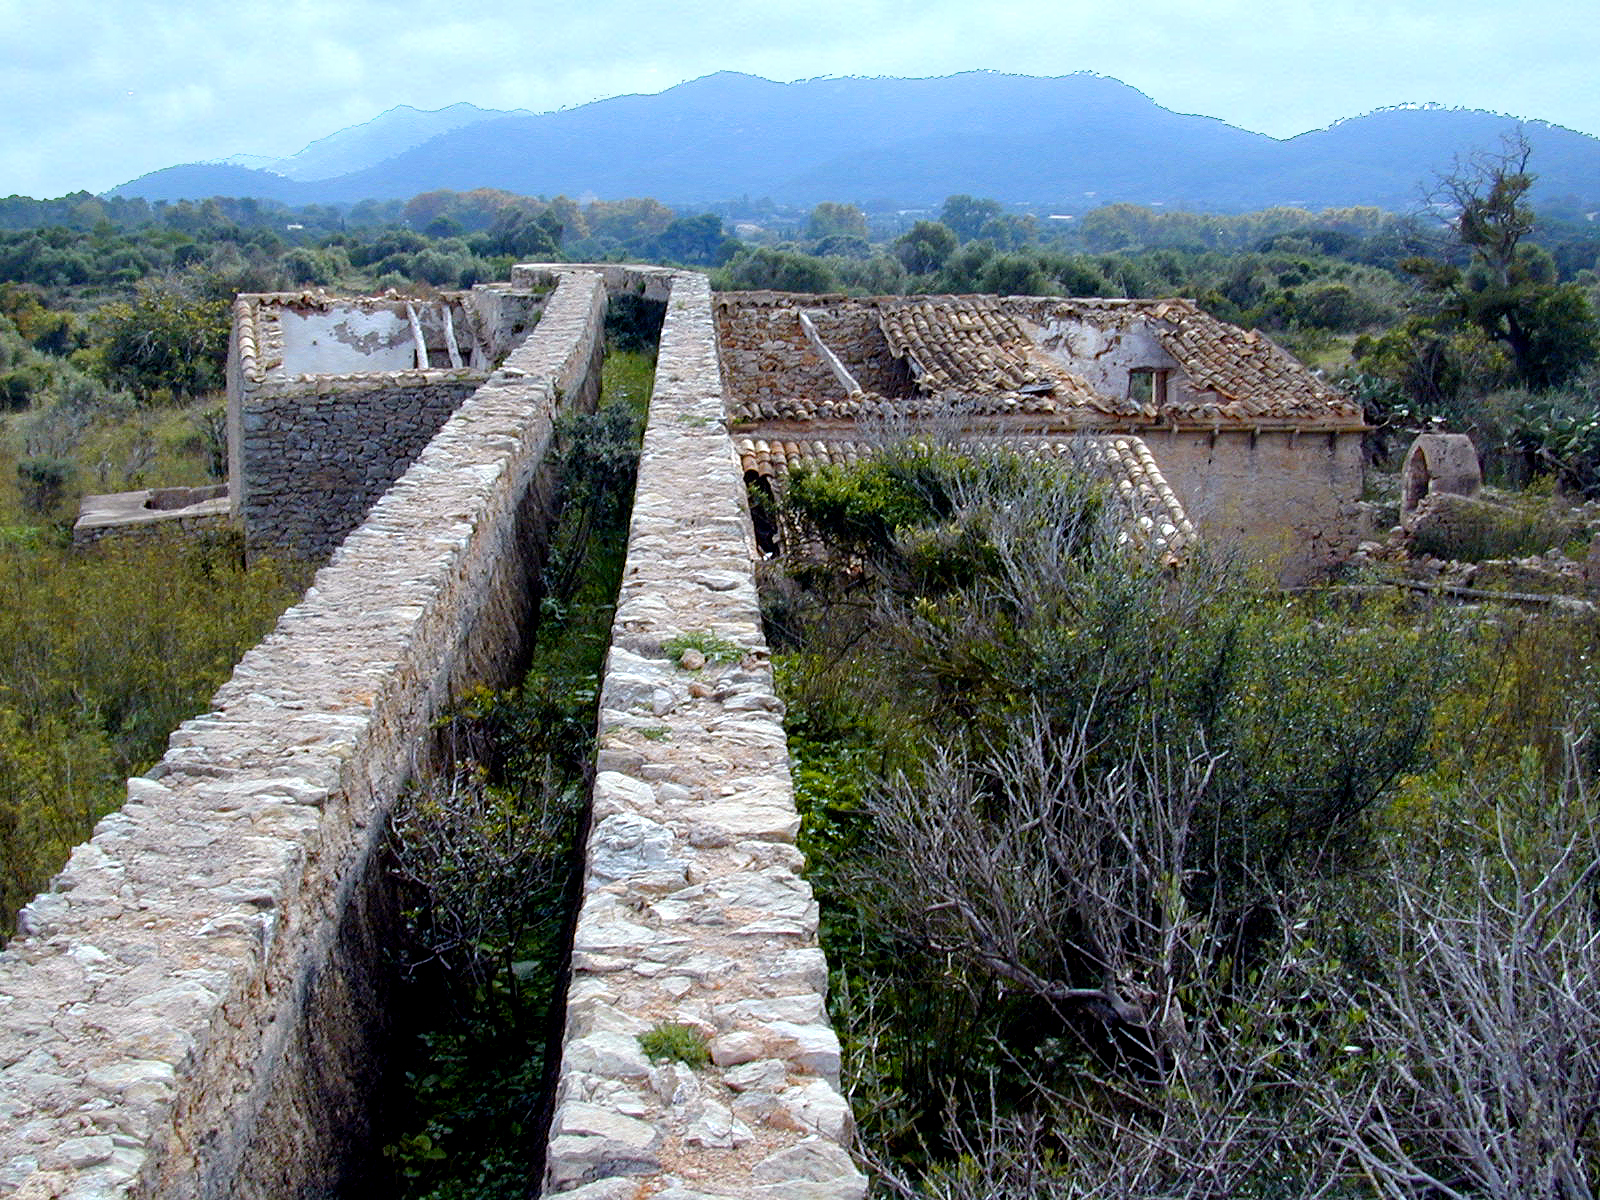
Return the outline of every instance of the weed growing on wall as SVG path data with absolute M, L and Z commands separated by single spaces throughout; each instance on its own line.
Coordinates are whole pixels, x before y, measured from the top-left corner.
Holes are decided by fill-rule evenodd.
M 664 654 L 689 669 L 699 669 L 688 664 L 697 662 L 702 666 L 706 663 L 726 664 L 739 661 L 746 652 L 739 644 L 708 631 L 694 631 L 667 639 L 662 646 Z
M 678 1061 L 694 1069 L 704 1068 L 710 1064 L 711 1058 L 706 1036 L 693 1026 L 672 1022 L 662 1022 L 638 1036 L 639 1048 L 654 1062 Z

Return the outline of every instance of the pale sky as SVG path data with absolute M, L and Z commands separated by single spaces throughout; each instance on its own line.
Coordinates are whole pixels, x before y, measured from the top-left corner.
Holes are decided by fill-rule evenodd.
M 162 166 L 245 153 L 280 156 L 400 103 L 430 110 L 463 100 L 485 107 L 551 110 L 621 93 L 652 92 L 719 70 L 738 70 L 782 81 L 830 75 L 934 76 L 977 68 L 1043 76 L 1092 71 L 1130 82 L 1167 108 L 1212 116 L 1282 138 L 1380 107 L 1425 102 L 1484 108 L 1600 134 L 1600 28 L 1590 0 L 1338 0 L 1222 0 L 1113 3 L 1108 0 L 686 0 L 566 0 L 562 3 L 416 0 L 54 0 L 0 0 L 0 195 L 55 196 L 82 188 L 98 192 Z

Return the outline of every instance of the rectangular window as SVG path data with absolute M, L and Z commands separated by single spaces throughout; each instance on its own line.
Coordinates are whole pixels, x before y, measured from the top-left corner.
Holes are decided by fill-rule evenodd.
M 1143 407 L 1153 407 L 1158 409 L 1166 405 L 1168 397 L 1168 379 L 1171 372 L 1166 368 L 1134 368 L 1129 372 L 1128 397 Z

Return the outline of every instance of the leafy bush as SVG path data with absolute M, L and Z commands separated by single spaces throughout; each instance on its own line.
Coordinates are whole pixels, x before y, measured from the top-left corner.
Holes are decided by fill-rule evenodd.
M 824 904 L 824 943 L 840 972 L 836 1016 L 868 1014 L 866 1028 L 842 1027 L 867 1139 L 899 1165 L 948 1160 L 979 1095 L 990 1097 L 987 1121 L 1041 1120 L 1076 1130 L 1068 1150 L 1129 1184 L 1129 1195 L 1180 1194 L 1186 1163 L 1222 1164 L 1215 1146 L 1253 1146 L 1227 1175 L 1235 1195 L 1261 1184 L 1266 1160 L 1279 1181 L 1317 1179 L 1326 1142 L 1302 1148 L 1278 1096 L 1283 1081 L 1259 1056 L 1317 1056 L 1336 1022 L 1306 1006 L 1305 956 L 1330 951 L 1301 933 L 1302 913 L 1372 852 L 1372 820 L 1428 743 L 1431 693 L 1456 663 L 1442 632 L 1399 611 L 1371 610 L 1363 618 L 1264 595 L 1222 566 L 1195 559 L 1176 576 L 1129 553 L 1099 489 L 1067 470 L 1007 453 L 911 444 L 846 469 L 801 474 L 786 501 L 834 553 L 797 562 L 790 605 L 802 649 L 780 664 L 810 876 Z M 1126 1155 L 1143 1140 L 1169 1157 L 1134 1178 Z M 1234 1108 L 1192 1102 L 1201 1080 Z
M 50 516 L 64 499 L 74 471 L 74 465 L 70 460 L 51 457 L 28 458 L 18 463 L 17 470 L 20 500 L 27 513 L 42 516 Z
M 228 306 L 223 300 L 196 297 L 177 287 L 142 286 L 135 300 L 105 305 L 97 315 L 98 341 L 107 378 L 114 385 L 127 387 L 147 403 L 163 392 L 177 399 L 218 387 L 222 383 L 230 325 Z
M 757 290 L 766 289 L 810 293 L 822 293 L 837 290 L 838 281 L 833 271 L 824 261 L 789 251 L 764 247 L 743 249 L 725 266 L 713 272 L 713 282 L 720 290 Z

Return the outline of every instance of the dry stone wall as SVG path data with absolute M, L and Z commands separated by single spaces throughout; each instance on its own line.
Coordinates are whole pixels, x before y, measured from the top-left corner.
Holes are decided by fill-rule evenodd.
M 501 360 L 537 320 L 543 293 L 524 289 L 479 287 L 451 301 L 472 318 L 459 332 L 472 360 L 466 366 L 321 374 L 297 369 L 292 347 L 286 347 L 284 318 L 306 310 L 328 322 L 341 308 L 394 307 L 397 301 L 344 301 L 319 293 L 248 295 L 236 300 L 228 369 L 230 474 L 235 514 L 242 524 L 249 547 L 320 559 L 360 522 L 373 503 L 402 474 L 453 411 L 489 377 L 486 359 Z M 356 349 L 341 345 L 342 360 L 359 361 Z
M 730 392 L 753 411 L 801 396 L 819 401 L 845 399 L 844 391 L 807 340 L 796 313 L 782 321 L 769 321 L 754 309 L 760 304 L 790 312 L 793 305 L 777 298 L 740 296 L 720 298 L 716 305 L 726 382 Z
M 174 732 L 169 750 L 21 918 L 22 933 L 0 954 L 0 1197 L 84 1199 L 312 1197 L 361 1190 L 355 1150 L 370 1141 L 370 1092 L 380 1074 L 387 970 L 381 949 L 396 920 L 377 858 L 388 812 L 441 710 L 463 684 L 500 678 L 520 639 L 541 532 L 540 469 L 557 404 L 593 398 L 608 288 L 670 300 L 602 706 L 598 778 L 548 1165 L 548 1192 L 572 1198 L 760 1196 L 855 1200 L 866 1186 L 847 1153 L 851 1114 L 837 1087 L 840 1047 L 825 1018 L 826 965 L 816 942 L 817 912 L 794 842 L 797 825 L 782 725 L 760 626 L 741 476 L 727 435 L 709 290 L 705 277 L 648 269 L 527 267 L 521 282 L 556 287 L 536 332 L 457 411 L 343 544 L 271 635 L 244 658 L 207 713 Z M 688 1025 L 708 1042 L 710 1066 L 649 1062 L 637 1037 L 663 1021 Z
M 851 1111 L 837 1088 L 841 1049 L 824 1012 L 827 966 L 816 941 L 818 911 L 793 840 L 798 829 L 782 719 L 761 630 L 742 478 L 726 428 L 711 297 L 704 276 L 679 275 L 668 303 L 610 656 L 602 690 L 597 775 L 582 904 L 577 922 L 558 1095 L 548 1146 L 546 1196 L 572 1200 L 699 1200 L 710 1197 L 857 1200 L 866 1183 L 846 1152 L 852 1133 Z M 708 1044 L 709 1065 L 649 1061 L 638 1038 L 663 1024 L 686 1025 Z
M 482 383 L 480 379 L 409 387 L 394 379 L 368 387 L 257 395 L 241 419 L 245 471 L 240 481 L 239 511 L 251 550 L 275 550 L 306 558 L 322 557 L 362 520 L 370 506 L 397 479 L 450 415 Z
M 0 1195 L 27 1200 L 286 1198 L 333 1195 L 363 1139 L 382 1032 L 383 942 L 392 918 L 376 880 L 383 824 L 435 717 L 465 682 L 500 678 L 518 647 L 540 531 L 536 487 L 558 397 L 578 398 L 595 385 L 606 294 L 597 276 L 564 275 L 536 332 L 456 413 L 341 547 L 270 636 L 245 656 L 207 714 L 182 724 L 160 764 L 128 785 L 128 802 L 76 850 L 52 889 L 24 909 L 20 934 L 0 954 Z

